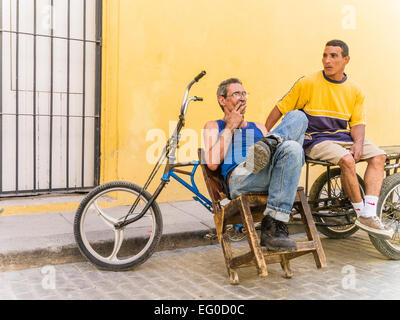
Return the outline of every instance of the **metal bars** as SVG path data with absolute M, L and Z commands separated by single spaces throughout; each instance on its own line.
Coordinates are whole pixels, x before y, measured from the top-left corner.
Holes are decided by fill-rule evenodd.
M 67 137 L 69 136 L 70 130 L 70 49 L 71 45 L 70 41 L 71 31 L 71 2 L 72 1 L 68 0 L 68 10 L 67 25 L 68 23 L 67 30 L 68 37 L 67 44 L 67 129 L 66 127 L 67 133 Z M 66 146 L 66 178 L 67 176 L 66 183 L 66 187 L 68 190 L 69 186 L 69 143 L 67 143 Z
M 100 163 L 101 45 L 102 0 L 32 0 L 0 0 L 0 197 L 15 195 L 25 195 L 64 191 L 87 191 L 99 183 Z M 49 8 L 49 32 L 40 32 L 44 5 Z M 55 25 L 61 21 L 64 25 L 62 33 L 55 31 Z M 77 32 L 76 24 L 82 26 L 81 31 Z M 47 148 L 42 147 L 47 138 Z M 48 87 L 44 84 L 48 76 Z M 34 27 L 26 28 L 28 23 Z M 44 55 L 44 49 L 49 51 Z M 80 74 L 82 80 L 77 80 Z
M 100 146 L 100 139 L 101 131 L 100 133 L 101 123 L 100 121 L 101 117 L 101 96 L 102 62 L 102 45 L 101 47 L 102 39 L 102 15 L 103 9 L 102 5 L 103 1 L 101 0 L 96 0 L 96 39 L 98 39 L 98 42 L 96 46 L 96 73 L 95 77 L 96 81 L 95 90 L 95 110 L 94 137 L 95 139 L 94 144 L 95 148 L 94 153 L 94 170 L 95 168 L 94 177 L 94 182 L 97 186 L 100 182 L 100 153 L 101 155 Z
M 84 186 L 84 181 L 85 153 L 85 121 L 86 91 L 85 93 L 86 87 L 86 42 L 85 44 L 86 36 L 86 0 L 84 0 L 83 3 L 83 65 L 83 88 L 82 93 L 83 91 L 82 98 L 82 111 L 83 115 L 82 120 L 82 146 L 81 153 L 82 157 L 81 168 L 81 175 L 82 189 Z
M 36 61 L 37 43 L 37 14 L 36 16 L 37 8 L 37 0 L 34 0 L 34 30 L 33 61 L 33 117 L 33 132 L 35 133 L 37 130 L 37 114 L 36 87 L 37 59 Z M 36 140 L 36 136 L 37 135 L 33 134 L 33 163 L 33 192 L 36 192 L 37 171 L 36 168 L 37 164 L 36 157 L 37 147 Z
M 3 34 L 4 33 L 0 32 L 0 194 L 1 194 L 3 190 L 2 185 L 3 187 L 3 176 L 2 172 L 3 164 L 2 156 L 3 144 L 3 114 L 2 116 L 3 108 L 3 55 Z M 0 1 L 0 27 L 2 30 L 3 22 L 3 4 L 1 0 Z
M 19 160 L 19 137 L 18 133 L 19 129 L 19 78 L 19 4 L 20 0 L 17 0 L 16 25 L 16 80 L 16 131 L 15 129 L 16 135 L 16 164 L 15 177 L 16 177 L 15 184 L 16 192 L 17 194 L 19 189 L 18 185 L 19 177 L 18 175 L 19 171 L 19 164 L 18 166 Z
M 64 40 L 69 40 L 73 41 L 82 42 L 85 40 L 71 37 L 63 37 L 54 35 L 52 36 L 43 34 L 39 34 L 35 32 L 34 33 L 24 32 L 21 31 L 17 33 L 20 35 L 24 35 L 41 37 L 46 38 L 50 38 Z M 5 30 L 0 28 L 0 33 L 6 33 L 15 34 L 18 32 L 10 30 Z M 101 44 L 101 41 L 99 40 L 90 40 L 88 39 L 84 41 L 87 43 L 100 44 Z M 35 3 L 37 2 L 34 0 L 34 4 Z
M 52 188 L 52 176 L 53 154 L 53 121 L 54 87 L 54 59 L 53 61 L 54 55 L 54 0 L 51 0 L 51 4 L 50 11 L 51 12 L 50 19 L 50 23 L 51 37 L 50 39 L 51 43 L 50 56 L 51 54 L 50 63 L 50 119 L 50 127 L 49 160 L 49 192 Z

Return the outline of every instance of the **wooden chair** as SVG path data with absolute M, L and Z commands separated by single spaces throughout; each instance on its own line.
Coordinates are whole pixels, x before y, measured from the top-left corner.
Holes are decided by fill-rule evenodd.
M 263 219 L 268 197 L 266 193 L 251 193 L 243 194 L 237 198 L 232 200 L 225 205 L 221 205 L 221 201 L 227 198 L 222 184 L 223 178 L 219 170 L 215 171 L 209 170 L 204 159 L 203 149 L 199 149 L 199 157 L 206 186 L 212 201 L 216 231 L 218 238 L 222 248 L 229 277 L 231 284 L 239 284 L 239 279 L 237 271 L 238 268 L 255 265 L 260 277 L 265 277 L 268 275 L 267 264 L 276 263 L 280 263 L 286 277 L 291 278 L 293 274 L 290 268 L 289 260 L 308 253 L 313 253 L 317 268 L 321 268 L 326 267 L 326 258 L 304 191 L 302 187 L 298 188 L 295 201 L 294 206 L 300 214 L 307 235 L 308 241 L 297 241 L 297 251 L 287 252 L 278 252 L 268 251 L 265 247 L 261 247 L 258 235 L 253 222 L 259 222 Z M 244 226 L 248 243 L 250 248 L 249 252 L 239 256 L 233 257 L 229 239 L 226 230 L 226 225 L 241 224 Z

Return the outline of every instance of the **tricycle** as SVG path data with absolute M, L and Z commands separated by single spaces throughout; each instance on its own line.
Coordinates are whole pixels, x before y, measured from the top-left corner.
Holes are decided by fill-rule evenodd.
M 129 181 L 114 181 L 97 186 L 82 200 L 76 212 L 74 222 L 74 235 L 80 251 L 87 259 L 99 268 L 116 271 L 129 269 L 143 263 L 150 258 L 160 241 L 163 230 L 162 213 L 156 200 L 170 180 L 174 179 L 194 194 L 192 197 L 212 213 L 212 202 L 199 191 L 194 179 L 200 160 L 182 163 L 176 162 L 176 154 L 189 103 L 204 100 L 198 97 L 188 97 L 191 87 L 207 73 L 203 71 L 189 83 L 186 89 L 180 111 L 179 121 L 143 187 Z M 306 191 L 316 224 L 320 232 L 331 238 L 346 238 L 358 230 L 354 223 L 356 215 L 340 183 L 340 168 L 336 168 L 330 163 L 308 159 L 306 163 L 307 167 L 307 176 Z M 400 259 L 400 236 L 399 232 L 400 216 L 400 173 L 396 172 L 400 165 L 400 146 L 384 147 L 388 154 L 386 168 L 386 174 L 378 204 L 378 214 L 384 223 L 395 229 L 395 235 L 390 241 L 371 237 L 371 242 L 382 254 L 391 259 Z M 313 184 L 308 195 L 309 165 L 324 165 L 327 170 Z M 246 231 L 241 224 L 230 226 L 231 240 L 236 241 L 243 239 Z M 151 195 L 147 189 L 166 160 L 165 168 L 159 185 Z M 363 180 L 359 177 L 360 189 L 364 190 Z M 182 175 L 189 176 L 189 182 L 182 179 Z M 190 167 L 191 171 L 181 170 Z

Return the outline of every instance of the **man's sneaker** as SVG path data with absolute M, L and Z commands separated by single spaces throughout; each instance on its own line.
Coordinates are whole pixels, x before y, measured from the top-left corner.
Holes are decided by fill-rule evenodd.
M 376 237 L 383 239 L 387 239 L 387 240 L 392 238 L 394 233 L 394 230 L 383 225 L 379 218 L 376 216 L 369 217 L 365 217 L 359 216 L 356 221 L 355 224 L 361 229 Z
M 264 217 L 261 223 L 261 238 L 260 245 L 266 247 L 272 251 L 296 251 L 297 247 L 296 241 L 289 238 L 288 228 L 286 224 L 280 221 L 274 219 L 268 215 Z
M 282 141 L 282 139 L 276 136 L 271 135 L 271 136 L 261 138 L 259 141 L 254 144 L 248 149 L 246 161 L 245 166 L 247 170 L 254 174 L 258 173 L 267 166 L 271 159 L 277 147 Z

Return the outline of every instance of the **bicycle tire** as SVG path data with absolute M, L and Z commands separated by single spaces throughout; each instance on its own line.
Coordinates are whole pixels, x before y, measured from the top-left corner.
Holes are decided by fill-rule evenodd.
M 400 234 L 399 230 L 400 206 L 400 173 L 396 173 L 385 178 L 383 182 L 377 207 L 377 215 L 381 218 L 383 223 L 388 222 L 388 218 L 389 214 L 387 212 L 391 213 L 396 219 L 395 224 L 396 222 L 396 232 L 392 239 L 388 240 L 380 239 L 373 236 L 369 235 L 371 241 L 375 248 L 381 253 L 388 258 L 394 260 L 400 260 Z M 388 203 L 388 198 L 392 192 L 396 192 L 397 208 L 396 206 L 395 212 L 389 212 Z M 399 189 L 396 191 L 394 190 Z M 392 207 L 393 209 L 393 202 Z
M 346 238 L 358 231 L 358 227 L 354 224 L 346 226 L 340 227 L 335 227 L 317 226 L 318 231 L 330 238 L 337 239 L 341 239 Z M 317 208 L 315 204 L 320 198 L 325 186 L 328 181 L 328 176 L 327 172 L 324 172 L 316 179 L 311 188 L 309 196 L 309 201 L 312 213 Z M 352 210 L 351 202 L 345 194 L 341 187 L 340 189 L 340 194 L 336 195 L 336 201 L 346 204 L 345 208 L 337 209 L 342 212 L 346 210 Z M 336 179 L 340 179 L 341 169 L 339 168 L 334 168 L 330 170 L 330 177 L 331 181 Z M 360 186 L 360 190 L 362 195 L 364 194 L 365 186 L 363 179 L 357 174 L 357 176 Z M 315 222 L 324 222 L 323 218 L 319 217 L 314 217 Z M 325 220 L 335 220 L 332 218 L 328 218 Z M 330 210 L 329 213 L 333 213 Z
M 98 186 L 92 190 L 81 202 L 76 212 L 74 222 L 74 235 L 80 252 L 92 263 L 101 269 L 116 271 L 128 270 L 145 262 L 153 253 L 161 239 L 163 226 L 161 213 L 158 204 L 154 201 L 146 213 L 146 221 L 149 220 L 153 229 L 149 233 L 147 243 L 145 238 L 135 235 L 120 239 L 120 234 L 125 232 L 128 226 L 119 231 L 109 223 L 108 219 L 112 218 L 116 221 L 121 221 L 111 217 L 110 213 L 104 210 L 108 210 L 122 219 L 127 213 L 122 213 L 122 206 L 104 209 L 99 207 L 98 199 L 103 199 L 100 197 L 107 197 L 107 194 L 113 195 L 117 192 L 126 192 L 136 198 L 142 192 L 141 199 L 141 203 L 146 204 L 150 200 L 151 196 L 148 192 L 143 190 L 140 186 L 129 182 L 121 181 L 115 181 Z M 98 220 L 109 224 L 109 228 L 94 231 L 94 222 L 101 224 Z M 120 248 L 123 253 L 129 256 L 122 259 L 116 256 L 120 253 Z M 102 252 L 108 251 L 111 243 L 112 245 L 112 253 L 110 256 Z M 132 255 L 124 252 L 124 250 L 140 251 Z M 114 244 L 112 244 L 112 237 L 108 238 L 106 237 L 114 231 Z M 144 238 L 146 243 L 142 249 L 134 247 L 142 244 Z M 99 237 L 91 242 L 88 237 L 93 235 Z M 135 232 L 142 229 L 134 229 L 132 228 L 128 230 Z M 130 201 L 130 205 L 123 206 L 129 208 L 134 203 Z M 124 240 L 127 247 L 122 247 Z M 96 213 L 99 219 L 95 222 Z M 110 203 L 115 199 L 111 197 Z M 143 217 L 137 221 L 142 221 Z

